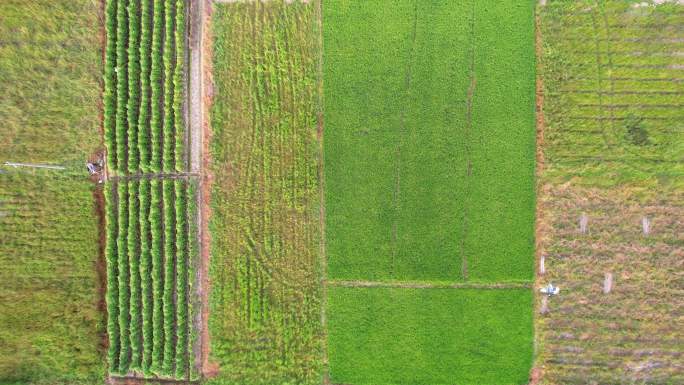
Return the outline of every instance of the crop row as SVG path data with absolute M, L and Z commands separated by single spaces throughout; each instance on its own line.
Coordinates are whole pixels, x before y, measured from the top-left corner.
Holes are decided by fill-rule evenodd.
M 107 225 L 106 229 L 107 299 L 109 347 L 108 356 L 111 373 L 118 375 L 141 374 L 147 377 L 155 376 L 164 378 L 187 379 L 193 361 L 192 316 L 194 317 L 190 295 L 194 281 L 193 257 L 196 253 L 196 240 L 189 234 L 197 234 L 194 222 L 194 202 L 196 191 L 193 183 L 178 179 L 152 180 L 143 179 L 139 181 L 124 181 L 106 183 L 105 188 Z
M 107 0 L 105 10 L 106 41 L 104 79 L 104 129 L 107 154 L 107 166 L 111 174 L 184 171 L 186 167 L 186 153 L 185 117 L 183 110 L 185 93 L 186 19 L 186 0 Z

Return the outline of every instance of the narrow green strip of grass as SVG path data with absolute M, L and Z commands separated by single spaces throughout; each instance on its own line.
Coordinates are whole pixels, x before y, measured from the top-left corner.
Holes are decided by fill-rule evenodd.
M 111 371 L 115 372 L 119 366 L 120 341 L 118 317 L 119 307 L 118 263 L 117 238 L 118 233 L 117 214 L 117 196 L 116 185 L 108 182 L 105 186 L 106 239 L 105 254 L 107 266 L 107 297 L 106 295 L 108 317 L 107 324 L 108 339 L 109 343 L 108 350 L 108 363 Z

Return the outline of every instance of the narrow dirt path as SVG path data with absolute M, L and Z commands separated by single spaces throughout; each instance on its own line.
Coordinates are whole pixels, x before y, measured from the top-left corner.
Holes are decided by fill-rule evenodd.
M 209 287 L 208 267 L 210 250 L 208 226 L 210 187 L 212 178 L 209 170 L 208 145 L 210 135 L 208 122 L 206 118 L 208 105 L 207 100 L 207 80 L 211 78 L 204 74 L 210 70 L 207 61 L 207 48 L 208 24 L 211 8 L 211 0 L 190 1 L 189 13 L 188 60 L 188 68 L 187 117 L 186 121 L 189 133 L 189 157 L 190 171 L 192 175 L 199 175 L 199 183 L 197 197 L 197 215 L 199 255 L 197 266 L 195 301 L 200 302 L 193 305 L 200 308 L 193 321 L 195 329 L 199 331 L 199 337 L 193 348 L 195 355 L 195 362 L 201 377 L 211 376 L 212 371 L 209 367 L 208 297 Z

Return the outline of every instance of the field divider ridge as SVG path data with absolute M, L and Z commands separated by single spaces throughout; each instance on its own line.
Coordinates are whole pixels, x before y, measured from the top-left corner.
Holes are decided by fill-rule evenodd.
M 333 287 L 364 288 L 395 288 L 418 289 L 527 289 L 535 287 L 532 282 L 513 282 L 491 283 L 464 282 L 460 283 L 443 283 L 412 281 L 401 282 L 391 281 L 375 281 L 353 280 L 328 280 L 326 284 Z

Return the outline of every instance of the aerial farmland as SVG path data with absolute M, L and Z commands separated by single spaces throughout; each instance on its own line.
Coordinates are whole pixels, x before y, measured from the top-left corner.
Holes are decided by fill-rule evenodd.
M 0 2 L 0 283 L 0 384 L 22 385 L 169 384 L 246 385 L 335 385 L 682 384 L 684 375 L 684 0 L 8 0 Z

